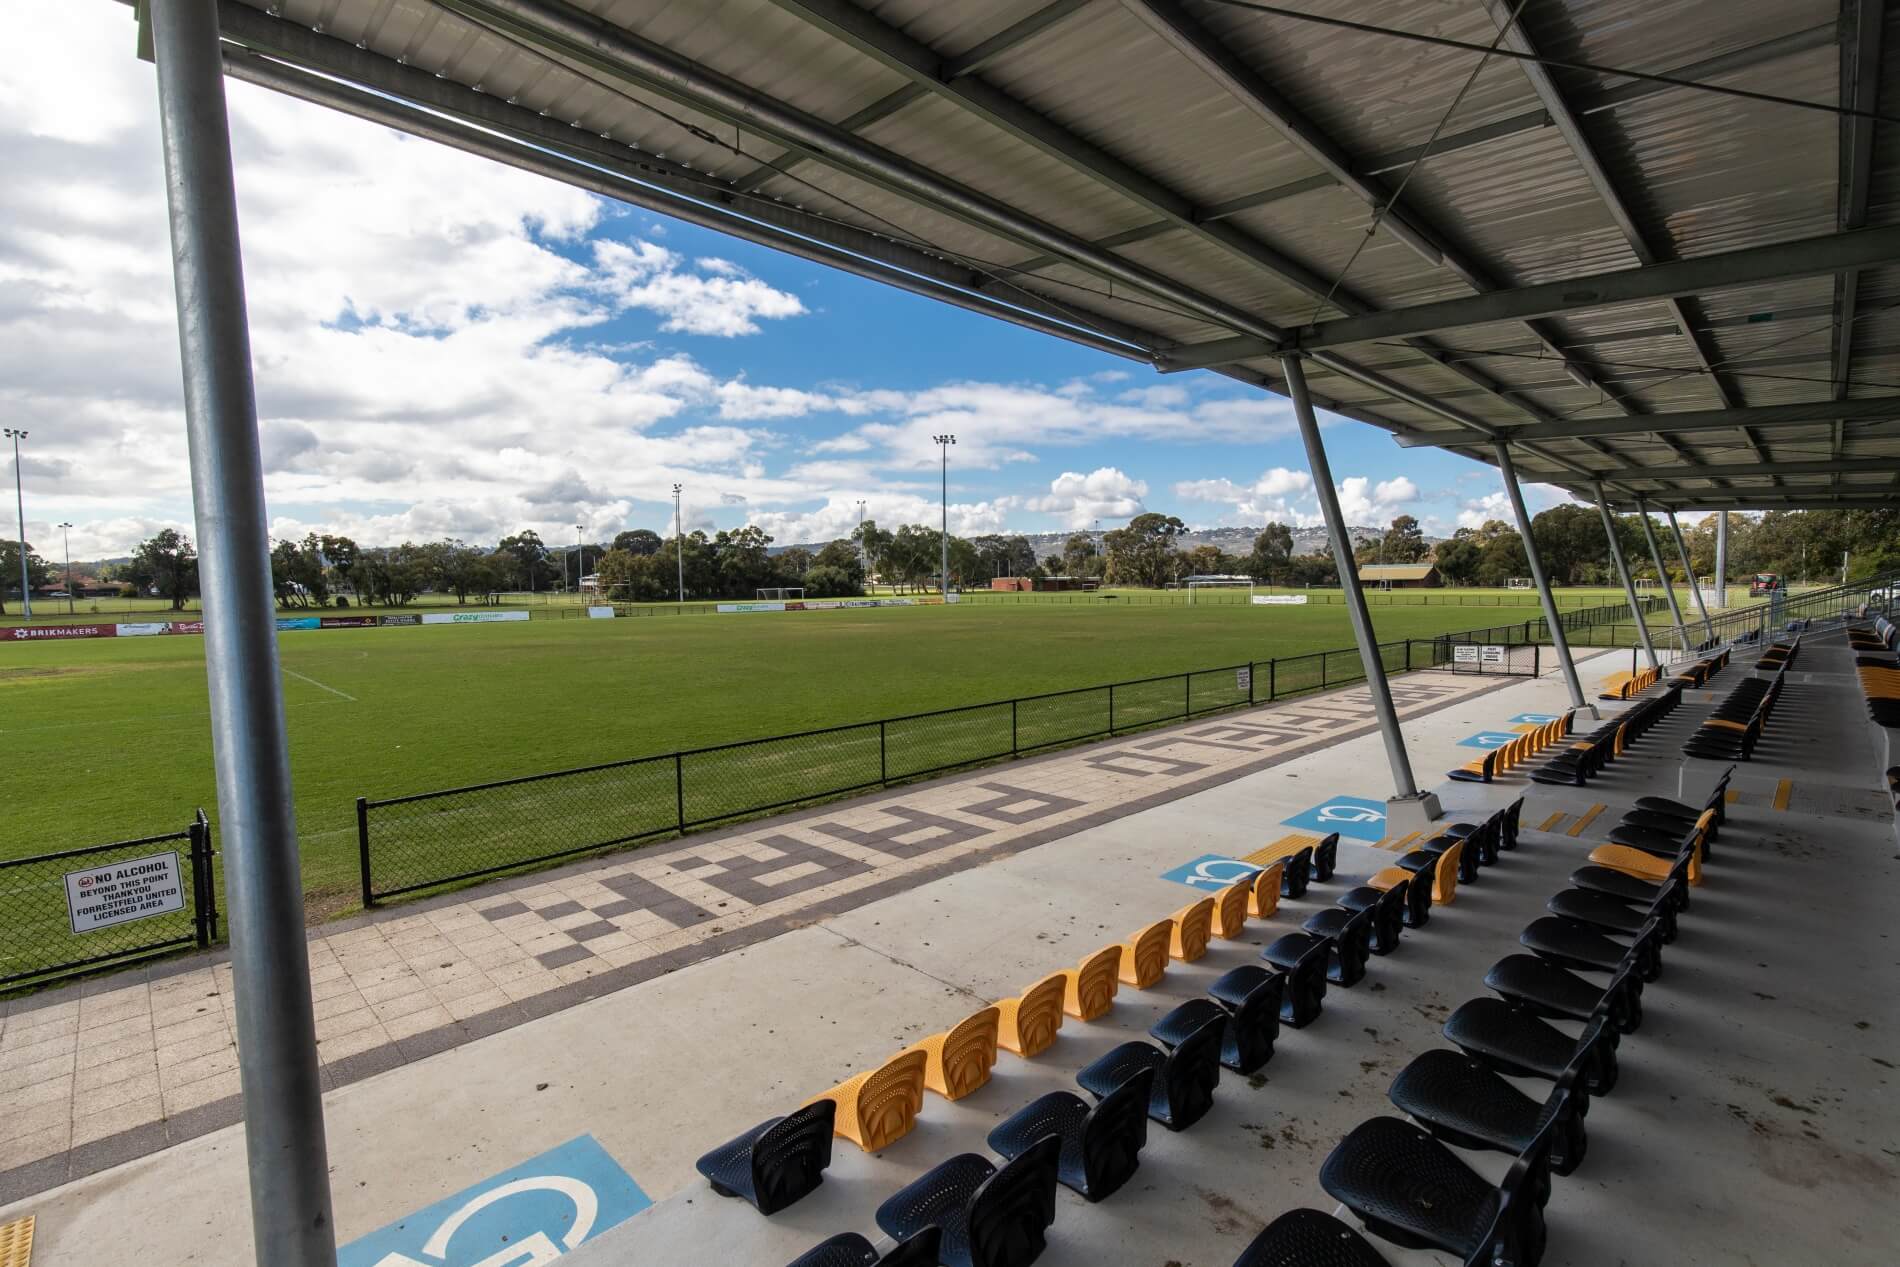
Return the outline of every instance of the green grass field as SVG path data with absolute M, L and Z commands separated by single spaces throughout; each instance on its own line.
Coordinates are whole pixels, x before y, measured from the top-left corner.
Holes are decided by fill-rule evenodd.
M 300 827 L 310 886 L 328 895 L 354 891 L 354 797 L 381 797 L 827 726 L 1352 645 L 1342 608 L 1103 606 L 917 608 L 875 611 L 291 632 L 279 636 Z M 18 856 L 171 829 L 201 803 L 215 815 L 201 639 L 184 637 L 0 645 L 0 758 L 11 808 L 0 856 Z M 1529 609 L 1448 608 L 1379 608 L 1374 616 L 1382 638 L 1421 637 L 1529 614 Z

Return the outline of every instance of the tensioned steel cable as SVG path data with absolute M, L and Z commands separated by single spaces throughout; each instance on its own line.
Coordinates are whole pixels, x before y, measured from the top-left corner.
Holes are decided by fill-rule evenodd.
M 1410 164 L 1395 190 L 1375 212 L 1370 224 L 1323 298 L 1315 307 L 1308 324 L 1317 323 L 1322 312 L 1331 301 L 1365 248 L 1373 238 L 1386 216 L 1396 207 L 1411 179 L 1425 164 L 1435 144 L 1489 60 L 1483 57 L 1472 70 L 1448 107 L 1441 116 L 1416 160 Z M 1518 0 L 1506 22 L 1501 25 L 1490 51 L 1495 51 L 1506 35 L 1515 25 L 1528 0 Z
M 1733 87 L 1657 73 L 1507 49 L 1493 49 L 1478 43 L 1280 7 L 1251 0 L 1206 0 L 1210 3 L 1265 15 L 1393 39 L 1480 53 L 1492 53 L 1499 57 L 1556 68 L 1646 82 L 1831 114 L 1900 124 L 1900 117 L 1846 106 Z

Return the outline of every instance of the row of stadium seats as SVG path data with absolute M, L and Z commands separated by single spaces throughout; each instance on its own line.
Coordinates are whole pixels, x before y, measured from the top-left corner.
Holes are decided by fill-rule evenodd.
M 1885 616 L 1879 618 L 1869 627 L 1850 628 L 1848 636 L 1856 657 L 1857 672 L 1867 703 L 1870 719 L 1878 725 L 1889 728 L 1900 727 L 1900 663 L 1893 652 L 1900 632 Z
M 1769 677 L 1743 678 L 1734 687 L 1682 746 L 1683 756 L 1718 761 L 1746 761 L 1750 759 L 1785 685 L 1787 669 L 1799 645 L 1777 646 L 1787 653 L 1778 660 L 1764 657 L 1763 670 L 1773 669 Z
M 1618 673 L 1604 679 L 1600 684 L 1602 688 L 1599 698 L 1612 701 L 1628 701 L 1661 679 L 1661 669 L 1656 666 L 1633 673 Z
M 1649 729 L 1673 711 L 1680 701 L 1682 686 L 1673 679 L 1660 693 L 1640 701 L 1590 734 L 1568 745 L 1530 773 L 1532 782 L 1549 785 L 1582 786 L 1645 734 Z
M 1502 747 L 1485 753 L 1482 757 L 1446 774 L 1453 781 L 1489 783 L 1571 733 L 1574 711 L 1566 711 L 1561 717 L 1534 727 Z
M 1067 1092 L 1050 1093 L 1018 1111 L 990 1132 L 987 1143 L 1002 1161 L 969 1152 L 942 1163 L 885 1201 L 875 1215 L 880 1228 L 898 1243 L 885 1258 L 858 1232 L 835 1235 L 796 1260 L 795 1267 L 882 1263 L 1020 1267 L 1038 1257 L 1055 1213 L 1054 1188 L 1065 1185 L 1092 1203 L 1109 1196 L 1135 1172 L 1150 1119 L 1175 1132 L 1190 1128 L 1211 1106 L 1221 1067 L 1249 1074 L 1270 1060 L 1281 1026 L 1301 1028 L 1320 1016 L 1328 986 L 1350 988 L 1364 979 L 1369 956 L 1397 951 L 1402 927 L 1423 928 L 1432 904 L 1431 884 L 1407 869 L 1394 868 L 1266 946 L 1260 964 L 1236 966 L 1210 984 L 1207 996 L 1178 1005 L 1149 1028 L 1155 1043 L 1125 1042 L 1078 1072 L 1077 1083 L 1096 1103 Z M 1050 1047 L 1065 1015 L 1090 1020 L 1111 1008 L 1118 984 L 1148 989 L 1165 971 L 1169 958 L 1200 959 L 1213 936 L 1236 937 L 1250 916 L 1271 917 L 1280 901 L 1333 877 L 1337 835 L 1292 851 L 1253 875 L 1142 930 L 900 1054 L 881 1068 L 842 1084 L 792 1114 L 767 1121 L 699 1159 L 699 1169 L 720 1195 L 742 1197 L 767 1215 L 787 1207 L 821 1183 L 834 1132 L 873 1150 L 908 1132 L 925 1087 L 954 1099 L 988 1082 L 997 1045 L 1031 1058 Z M 1482 822 L 1448 826 L 1434 869 L 1454 873 L 1466 848 L 1494 862 L 1499 849 L 1515 848 L 1519 804 Z M 883 1076 L 902 1062 L 902 1080 Z
M 1663 946 L 1676 939 L 1677 921 L 1725 813 L 1727 774 L 1707 803 L 1697 806 L 1657 797 L 1641 797 L 1611 833 L 1612 844 L 1599 847 L 1518 939 L 1531 953 L 1506 956 L 1483 979 L 1496 996 L 1472 999 L 1452 1012 L 1441 1032 L 1458 1050 L 1427 1051 L 1410 1062 L 1393 1081 L 1388 1097 L 1410 1120 L 1384 1116 L 1364 1122 L 1341 1140 L 1321 1167 L 1320 1182 L 1327 1193 L 1358 1216 L 1367 1232 L 1401 1246 L 1445 1250 L 1470 1267 L 1535 1267 L 1544 1253 L 1551 1175 L 1569 1175 L 1584 1161 L 1588 1141 L 1584 1123 L 1590 1099 L 1609 1094 L 1617 1083 L 1620 1040 L 1640 1028 L 1642 987 L 1661 973 Z M 1386 1267 L 1385 1257 L 1352 1227 L 1314 1209 L 1295 1209 L 1274 1220 L 1243 1252 L 1234 1267 Z M 1452 1148 L 1502 1152 L 1515 1158 L 1503 1181 L 1494 1187 Z M 1549 1097 L 1540 1101 L 1519 1090 L 1507 1077 L 1551 1082 Z M 1575 1038 L 1549 1024 L 1549 1018 L 1583 1023 Z

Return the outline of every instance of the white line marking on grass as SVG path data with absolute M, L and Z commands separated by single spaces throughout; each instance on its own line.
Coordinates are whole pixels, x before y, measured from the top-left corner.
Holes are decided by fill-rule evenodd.
M 283 668 L 283 673 L 351 702 L 358 702 L 355 697 L 288 668 Z

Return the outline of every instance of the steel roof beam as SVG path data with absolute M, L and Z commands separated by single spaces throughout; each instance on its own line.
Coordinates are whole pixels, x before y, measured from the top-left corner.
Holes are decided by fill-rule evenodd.
M 1864 112 L 1873 112 L 1878 104 L 1884 0 L 1842 0 L 1842 24 L 1840 101 Z M 1874 119 L 1843 114 L 1840 125 L 1840 170 L 1837 218 L 1842 230 L 1858 229 L 1866 224 L 1873 164 Z M 1833 397 L 1844 400 L 1851 376 L 1855 325 L 1858 317 L 1860 270 L 1851 268 L 1837 277 L 1835 289 L 1836 321 L 1832 359 Z M 1836 421 L 1833 438 L 1835 456 L 1839 456 L 1844 438 L 1844 422 Z
M 1783 485 L 1709 490 L 1694 493 L 1666 492 L 1645 495 L 1645 499 L 1652 507 L 1670 509 L 1725 509 L 1870 508 L 1895 505 L 1892 492 L 1873 488 L 1864 493 L 1852 486 L 1837 490 L 1825 487 L 1811 491 Z M 1636 506 L 1633 500 L 1624 499 L 1614 503 L 1612 509 L 1634 511 Z
M 1030 41 L 1095 0 L 1055 0 L 959 56 L 942 62 L 943 81 L 948 82 L 977 72 L 1013 48 Z M 854 133 L 892 114 L 927 95 L 925 87 L 913 81 L 842 120 L 837 126 Z M 739 189 L 750 191 L 777 174 L 787 173 L 806 161 L 807 156 L 796 151 L 788 151 L 739 178 L 735 183 Z
M 1303 351 L 1440 333 L 1465 327 L 1598 310 L 1669 298 L 1839 272 L 1850 268 L 1873 267 L 1900 262 L 1900 227 L 1879 227 L 1794 240 L 1567 279 L 1323 322 L 1291 332 Z M 1229 338 L 1185 347 L 1168 358 L 1167 369 L 1205 368 L 1267 355 L 1275 350 L 1256 340 Z
M 1283 332 L 1272 323 L 1126 259 L 850 133 L 561 0 L 436 0 L 437 4 L 536 51 L 582 68 L 610 89 L 626 86 L 657 93 L 732 126 L 747 128 L 785 148 L 796 149 L 850 175 L 1029 248 L 1058 254 L 1097 276 L 1115 279 L 1219 326 L 1278 343 Z
M 1536 61 L 1519 61 L 1518 66 L 1531 84 L 1554 124 L 1640 264 L 1655 264 L 1660 257 L 1640 227 L 1548 69 Z M 1699 335 L 1682 300 L 1673 298 L 1664 302 L 1723 408 L 1738 404 L 1727 384 L 1715 370 L 1715 359 Z M 1520 17 L 1513 21 L 1513 12 L 1500 0 L 1484 0 L 1487 12 L 1508 47 L 1534 57 L 1537 51 Z M 1763 460 L 1768 456 L 1756 436 L 1744 431 L 1743 436 Z
M 1900 395 L 1835 402 L 1828 400 L 1714 410 L 1678 411 L 1624 418 L 1569 419 L 1548 423 L 1521 424 L 1506 429 L 1513 441 L 1603 438 L 1653 432 L 1680 433 L 1728 429 L 1741 426 L 1766 427 L 1824 423 L 1839 417 L 1849 420 L 1900 420 Z M 1474 443 L 1489 436 L 1450 432 L 1410 433 L 1396 437 L 1403 447 L 1423 447 L 1449 442 Z
M 1830 22 L 1717 57 L 1678 67 L 1666 73 L 1675 78 L 1700 79 L 1766 64 L 1836 43 L 1837 26 Z M 1553 125 L 1550 115 L 1540 108 L 1439 138 L 1430 148 L 1430 156 L 1435 158 Z M 1330 172 L 1323 171 L 1208 207 L 1209 218 L 1223 218 L 1340 183 Z M 1669 85 L 1646 81 L 1635 81 L 1580 98 L 1572 105 L 1578 114 L 1589 115 L 1670 90 Z M 1372 177 L 1403 169 L 1425 157 L 1425 146 L 1416 145 L 1361 161 L 1352 169 L 1357 177 Z M 1127 241 L 1147 240 L 1174 231 L 1171 223 L 1158 221 L 1134 231 Z M 1024 272 L 1049 267 L 1060 261 L 1041 256 L 1014 266 Z
M 928 253 L 761 198 L 739 200 L 745 212 L 733 211 L 723 182 L 515 105 L 275 18 L 231 0 L 220 0 L 220 23 L 226 40 L 319 72 L 321 79 L 252 53 L 227 49 L 227 73 L 293 96 L 730 235 L 1127 359 L 1146 361 L 1161 338 L 1085 309 L 1039 306 L 1026 294 L 1013 304 L 977 291 L 981 275 Z M 534 148 L 514 146 L 508 136 Z
M 1862 472 L 1869 470 L 1869 458 L 1828 459 L 1814 460 L 1779 460 L 1757 463 L 1683 465 L 1672 463 L 1666 466 L 1634 467 L 1601 471 L 1604 478 L 1627 483 L 1662 483 L 1691 479 L 1728 480 L 1752 478 Z
M 846 0 L 770 0 L 775 5 L 824 30 L 895 73 L 908 77 L 922 92 L 951 99 L 968 112 L 1136 204 L 1149 214 L 1160 215 L 1176 227 L 1284 280 L 1315 299 L 1328 298 L 1330 280 L 1299 261 L 1235 226 L 1203 222 L 1204 210 L 1189 199 L 977 76 L 952 77 L 935 51 Z M 1369 311 L 1369 306 L 1337 295 L 1341 311 Z

